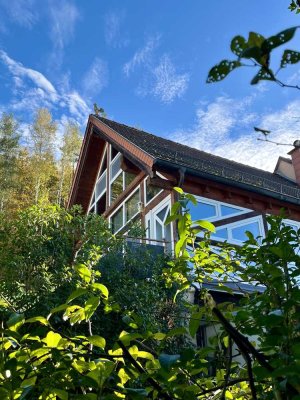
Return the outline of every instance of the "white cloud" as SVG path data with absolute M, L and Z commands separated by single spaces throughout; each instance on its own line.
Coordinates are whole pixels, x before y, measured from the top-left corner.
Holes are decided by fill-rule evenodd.
M 7 55 L 8 54 L 0 49 L 0 58 L 3 62 L 8 68 L 12 75 L 13 75 L 16 86 L 18 87 L 22 86 L 22 78 L 26 78 L 30 79 L 33 83 L 49 95 L 53 99 L 51 100 L 56 100 L 56 95 L 57 95 L 56 91 L 54 87 L 51 83 L 44 75 L 37 71 L 29 68 L 25 68 L 21 63 L 15 61 Z
M 108 78 L 109 80 L 107 63 L 97 57 L 94 60 L 90 67 L 86 73 L 83 79 L 83 88 L 85 93 L 90 96 L 93 96 L 101 92 L 108 84 Z
M 104 34 L 106 43 L 111 46 L 116 47 L 123 47 L 129 44 L 129 40 L 125 31 L 121 32 L 121 26 L 123 21 L 126 15 L 118 9 L 118 14 L 111 12 L 105 15 L 104 20 Z
M 195 126 L 191 129 L 178 131 L 171 135 L 169 135 L 170 139 L 174 140 L 213 154 L 262 169 L 273 171 L 279 156 L 285 156 L 292 147 L 286 146 L 277 146 L 270 143 L 258 141 L 256 137 L 260 136 L 253 130 L 253 126 L 258 126 L 272 131 L 270 139 L 276 142 L 292 144 L 298 137 L 297 131 L 299 131 L 300 126 L 300 122 L 294 118 L 298 113 L 300 105 L 300 101 L 295 101 L 291 102 L 281 110 L 276 111 L 259 115 L 251 112 L 251 107 L 254 97 L 248 97 L 241 100 L 236 100 L 225 97 L 219 97 L 214 102 L 199 106 L 197 112 Z
M 152 93 L 157 97 L 164 103 L 171 103 L 174 99 L 182 96 L 186 90 L 188 85 L 189 79 L 189 74 L 180 74 L 176 73 L 176 70 L 174 65 L 171 61 L 169 57 L 166 55 L 161 58 L 158 66 L 154 69 L 153 73 L 155 81 Z
M 128 62 L 124 64 L 123 69 L 123 71 L 128 78 L 132 72 L 136 69 L 136 67 L 143 65 L 149 65 L 152 56 L 154 51 L 158 46 L 159 44 L 160 38 L 159 36 L 155 36 L 147 40 L 146 44 L 142 48 L 138 50 Z
M 38 15 L 36 3 L 36 0 L 0 0 L 0 6 L 4 8 L 10 19 L 23 27 L 30 28 L 36 23 L 38 19 Z
M 79 16 L 79 12 L 75 5 L 65 0 L 60 0 L 59 2 L 51 0 L 50 5 L 50 16 L 52 21 L 51 30 L 50 34 L 55 46 L 62 49 L 69 42 L 73 35 L 74 31 L 75 24 Z
M 12 75 L 12 101 L 7 105 L 6 109 L 10 109 L 24 113 L 26 116 L 35 112 L 38 108 L 45 107 L 51 110 L 64 109 L 69 112 L 70 116 L 81 125 L 85 123 L 90 111 L 89 106 L 77 91 L 69 89 L 65 90 L 63 86 L 58 91 L 54 86 L 42 73 L 33 69 L 24 66 L 7 55 L 4 51 L 0 51 L 0 59 L 8 69 Z

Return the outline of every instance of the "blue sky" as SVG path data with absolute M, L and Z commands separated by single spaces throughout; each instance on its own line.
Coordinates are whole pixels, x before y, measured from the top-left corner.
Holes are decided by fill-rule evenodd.
M 175 0 L 130 1 L 112 0 L 0 0 L 0 112 L 14 112 L 25 128 L 38 107 L 48 107 L 57 121 L 61 131 L 67 120 L 77 121 L 83 131 L 89 113 L 93 112 L 93 102 L 103 107 L 110 118 L 201 149 L 210 152 L 261 168 L 272 170 L 275 166 L 278 155 L 285 155 L 289 148 L 258 142 L 252 126 L 258 126 L 273 130 L 271 139 L 291 143 L 299 137 L 300 119 L 300 91 L 281 88 L 269 82 L 253 86 L 248 85 L 254 72 L 252 68 L 235 71 L 225 80 L 216 84 L 205 84 L 208 69 L 221 60 L 232 56 L 229 47 L 231 38 L 237 34 L 246 35 L 252 30 L 268 36 L 300 23 L 300 17 L 293 14 L 287 9 L 289 0 L 220 0 L 216 2 L 193 0 L 186 2 Z M 300 83 L 300 64 L 284 70 L 281 79 L 291 83 Z M 300 50 L 300 31 L 287 48 Z M 283 51 L 279 47 L 275 60 Z

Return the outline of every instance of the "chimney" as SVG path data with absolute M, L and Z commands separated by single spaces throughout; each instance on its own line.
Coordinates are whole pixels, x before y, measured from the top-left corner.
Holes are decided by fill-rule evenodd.
M 293 144 L 294 148 L 287 154 L 290 154 L 291 155 L 292 163 L 295 173 L 296 179 L 297 184 L 300 186 L 300 140 L 296 140 Z

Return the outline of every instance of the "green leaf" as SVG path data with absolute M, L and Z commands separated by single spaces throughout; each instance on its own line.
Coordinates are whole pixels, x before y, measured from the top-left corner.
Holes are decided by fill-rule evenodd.
M 84 309 L 85 315 L 85 319 L 88 320 L 89 320 L 96 310 L 99 305 L 100 301 L 99 297 L 92 296 L 94 297 L 91 297 L 86 301 Z
M 87 268 L 84 264 L 80 264 L 76 266 L 75 265 L 75 270 L 83 280 L 87 283 L 89 283 L 91 279 L 91 272 L 88 267 Z
M 160 341 L 165 339 L 166 335 L 167 334 L 160 332 L 158 332 L 154 334 L 153 337 L 154 339 Z
M 87 337 L 87 340 L 92 344 L 97 347 L 101 347 L 99 348 L 104 349 L 106 344 L 106 342 L 104 338 L 100 336 L 96 335 L 92 335 L 94 336 Z
M 52 389 L 51 392 L 56 395 L 59 399 L 64 400 L 68 400 L 68 393 L 65 391 L 64 390 L 55 388 L 56 389 Z
M 10 317 L 8 321 L 7 320 L 7 325 L 10 330 L 15 332 L 25 323 L 25 319 L 23 314 L 13 313 Z
M 288 65 L 286 64 L 295 64 L 299 62 L 300 60 L 300 52 L 286 49 L 283 54 L 282 57 L 280 66 L 282 67 L 280 68 L 284 68 Z
M 67 304 L 68 303 L 77 298 L 87 293 L 89 291 L 85 288 L 79 288 L 77 289 L 71 293 L 67 300 Z
M 255 85 L 256 84 L 260 81 L 262 80 L 266 80 L 275 81 L 275 78 L 271 70 L 266 70 L 265 68 L 261 68 L 257 74 L 254 77 L 251 81 L 251 85 Z
M 50 324 L 49 323 L 47 319 L 43 317 L 39 316 L 35 317 L 29 319 L 24 322 L 27 323 L 32 323 L 37 322 L 41 323 L 41 324 L 46 326 Z
M 264 41 L 261 47 L 263 52 L 267 52 L 268 53 L 274 49 L 275 48 L 291 40 L 294 36 L 295 32 L 298 27 L 293 27 L 282 31 L 277 34 L 270 37 Z
M 170 370 L 175 363 L 180 359 L 180 355 L 179 354 L 173 355 L 163 353 L 161 354 L 160 354 L 158 358 L 161 365 L 164 369 L 169 370 Z
M 100 283 L 94 283 L 93 285 L 92 283 L 92 288 L 97 290 L 100 291 L 104 298 L 107 299 L 109 295 L 109 293 L 108 288 L 104 285 Z
M 262 35 L 255 32 L 249 32 L 248 41 L 247 43 L 248 47 L 253 47 L 255 46 L 260 48 L 263 43 L 265 40 L 265 39 Z
M 231 399 L 229 400 L 233 399 L 234 399 L 234 398 L 232 394 L 229 390 L 226 390 L 225 393 L 225 399 Z
M 55 348 L 58 347 L 59 344 L 62 339 L 62 336 L 59 334 L 52 331 L 49 331 L 45 338 L 42 340 L 46 343 L 47 347 Z
M 208 75 L 206 83 L 210 83 L 217 82 L 222 80 L 232 71 L 236 68 L 241 66 L 241 63 L 238 61 L 222 60 L 220 63 L 211 68 Z
M 182 188 L 178 187 L 174 187 L 173 189 L 180 194 L 184 194 L 184 192 Z
M 244 37 L 243 37 L 239 35 L 233 38 L 231 42 L 231 51 L 238 56 L 240 56 L 247 46 L 247 43 Z
M 210 222 L 209 221 L 201 220 L 198 220 L 194 221 L 194 223 L 204 229 L 208 230 L 208 231 L 213 233 L 216 232 L 215 226 Z
M 59 306 L 52 309 L 49 314 L 47 318 L 49 321 L 49 319 L 52 315 L 61 311 L 65 311 L 69 306 L 68 304 L 63 304 Z
M 192 313 L 190 318 L 189 325 L 189 332 L 192 338 L 193 337 L 197 334 L 198 329 L 201 322 L 202 314 L 202 312 L 196 312 Z
M 253 47 L 248 47 L 241 53 L 240 57 L 243 58 L 251 59 L 251 58 L 255 59 L 258 63 L 261 63 L 261 51 L 260 47 L 256 46 L 251 46 Z

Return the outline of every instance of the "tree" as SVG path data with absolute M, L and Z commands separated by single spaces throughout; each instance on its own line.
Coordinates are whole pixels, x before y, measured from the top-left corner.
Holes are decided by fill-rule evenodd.
M 72 123 L 68 123 L 65 127 L 63 137 L 63 141 L 62 145 L 60 149 L 61 155 L 59 162 L 59 179 L 57 201 L 58 205 L 66 205 L 72 181 L 74 175 L 75 169 L 76 164 L 79 157 L 79 154 L 82 141 L 82 137 L 79 129 L 77 125 Z
M 14 198 L 13 194 L 17 186 L 17 162 L 20 149 L 19 141 L 20 137 L 18 129 L 18 125 L 12 114 L 3 114 L 0 120 L 0 211 L 2 212 L 11 208 L 10 201 Z
M 157 326 L 146 326 L 136 313 L 126 313 L 123 321 L 127 326 L 112 343 L 104 329 L 101 333 L 95 329 L 96 314 L 113 312 L 116 300 L 111 298 L 97 267 L 107 252 L 104 243 L 97 245 L 91 240 L 94 236 L 85 235 L 85 240 L 76 244 L 72 267 L 77 285 L 64 303 L 41 316 L 27 316 L 16 313 L 7 318 L 11 302 L 2 296 L 2 325 L 0 339 L 0 392 L 3 400 L 18 396 L 23 398 L 96 399 L 210 399 L 298 399 L 300 394 L 299 379 L 299 332 L 298 327 L 300 290 L 298 286 L 300 271 L 300 258 L 298 254 L 299 233 L 284 225 L 280 217 L 269 217 L 270 229 L 265 239 L 256 239 L 249 233 L 249 240 L 241 249 L 229 247 L 216 250 L 210 247 L 209 232 L 214 231 L 213 225 L 205 221 L 192 222 L 188 210 L 188 202 L 196 200 L 190 195 L 185 195 L 178 189 L 181 199 L 173 206 L 169 221 L 178 221 L 179 237 L 175 251 L 176 257 L 165 266 L 164 272 L 168 285 L 180 292 L 186 290 L 192 281 L 201 284 L 207 279 L 218 278 L 221 290 L 229 290 L 225 281 L 234 271 L 237 285 L 241 280 L 257 285 L 259 283 L 265 285 L 265 291 L 245 294 L 238 304 L 231 303 L 217 304 L 208 292 L 202 289 L 198 294 L 199 304 L 190 305 L 190 313 L 188 328 L 178 326 L 166 332 L 156 331 Z M 198 349 L 187 346 L 176 352 L 166 351 L 168 340 L 189 331 L 193 337 L 202 323 L 215 325 L 216 334 L 208 347 Z M 234 342 L 245 361 L 235 362 Z M 249 335 L 256 335 L 255 343 L 249 341 Z M 66 321 L 72 324 L 65 330 Z M 47 240 L 48 231 L 42 241 Z M 202 240 L 197 240 L 200 233 Z
M 281 69 L 285 68 L 289 65 L 298 63 L 300 60 L 300 52 L 288 49 L 284 50 L 279 67 L 277 69 L 275 73 L 271 66 L 271 55 L 273 50 L 289 41 L 293 38 L 298 27 L 293 27 L 280 32 L 266 39 L 260 34 L 254 32 L 250 32 L 247 40 L 243 37 L 239 35 L 234 37 L 231 42 L 231 50 L 237 58 L 234 60 L 223 60 L 209 71 L 207 83 L 217 82 L 222 80 L 235 69 L 243 66 L 252 67 L 259 70 L 250 82 L 254 85 L 263 80 L 273 81 L 282 87 L 286 87 L 300 89 L 299 85 L 291 85 L 283 82 L 277 77 Z
M 30 128 L 29 146 L 30 150 L 31 160 L 33 167 L 32 175 L 34 190 L 34 201 L 36 205 L 39 200 L 55 200 L 55 189 L 57 182 L 57 172 L 55 164 L 55 149 L 56 133 L 57 127 L 55 122 L 53 122 L 50 112 L 47 109 L 43 108 L 37 111 L 34 121 Z

